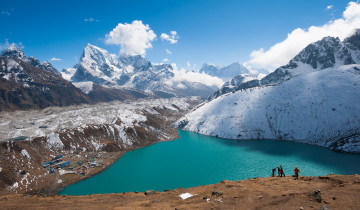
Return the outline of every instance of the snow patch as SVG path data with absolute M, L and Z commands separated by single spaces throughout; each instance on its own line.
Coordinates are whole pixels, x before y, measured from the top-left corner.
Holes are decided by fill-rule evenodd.
M 47 140 L 47 144 L 48 148 L 53 149 L 63 149 L 64 147 L 64 145 L 60 139 L 59 134 L 51 133 L 53 134 L 48 135 Z
M 29 159 L 31 159 L 31 157 L 28 152 L 24 149 L 21 151 L 21 155 L 28 158 Z
M 192 197 L 195 195 L 188 193 L 184 193 L 178 196 L 184 200 L 188 198 Z
M 73 85 L 80 89 L 80 90 L 86 94 L 87 94 L 92 91 L 93 87 L 93 82 L 89 81 L 85 82 L 77 82 L 75 83 L 74 81 Z

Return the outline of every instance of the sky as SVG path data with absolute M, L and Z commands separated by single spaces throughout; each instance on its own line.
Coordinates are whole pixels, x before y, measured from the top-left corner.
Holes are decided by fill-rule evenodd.
M 153 63 L 175 63 L 179 67 L 198 70 L 205 63 L 210 63 L 222 66 L 236 62 L 240 62 L 256 72 L 265 69 L 270 72 L 280 65 L 284 65 L 299 51 L 308 44 L 329 35 L 338 36 L 343 39 L 356 27 L 360 28 L 360 5 L 356 2 L 337 0 L 260 0 L 256 1 L 220 0 L 151 0 L 83 1 L 52 0 L 42 1 L 24 1 L 13 0 L 0 3 L 0 50 L 4 49 L 9 43 L 13 43 L 22 48 L 27 56 L 33 56 L 42 61 L 49 60 L 59 70 L 70 67 L 78 63 L 83 49 L 88 43 L 104 48 L 113 54 L 139 54 L 148 58 Z

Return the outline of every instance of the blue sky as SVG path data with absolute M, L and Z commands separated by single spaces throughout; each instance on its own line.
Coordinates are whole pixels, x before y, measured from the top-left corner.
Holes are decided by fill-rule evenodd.
M 297 28 L 307 29 L 312 26 L 320 26 L 334 20 L 341 18 L 349 1 L 305 0 L 277 0 L 273 1 L 263 0 L 253 1 L 223 0 L 189 0 L 175 1 L 167 0 L 141 1 L 137 0 L 99 1 L 48 1 L 3 1 L 0 6 L 0 47 L 7 41 L 17 43 L 22 43 L 24 52 L 29 56 L 34 56 L 42 61 L 60 57 L 61 61 L 52 61 L 53 65 L 59 70 L 66 67 L 71 67 L 78 62 L 84 46 L 88 43 L 107 49 L 111 53 L 119 54 L 119 46 L 105 44 L 105 35 L 111 31 L 120 23 L 130 23 L 135 20 L 140 20 L 151 28 L 157 36 L 156 40 L 151 42 L 152 48 L 146 50 L 146 57 L 153 62 L 161 62 L 164 58 L 168 58 L 170 63 L 175 63 L 179 66 L 186 67 L 187 63 L 195 64 L 197 69 L 205 62 L 213 63 L 219 65 L 227 65 L 236 61 L 243 63 L 249 60 L 251 52 L 262 48 L 266 51 L 275 44 L 287 38 L 288 34 Z M 178 35 L 178 42 L 174 44 L 164 41 L 160 37 L 161 33 L 168 33 L 175 30 Z M 170 50 L 173 54 L 167 54 L 166 49 Z M 331 8 L 326 8 L 331 4 Z M 89 21 L 91 17 L 94 21 Z

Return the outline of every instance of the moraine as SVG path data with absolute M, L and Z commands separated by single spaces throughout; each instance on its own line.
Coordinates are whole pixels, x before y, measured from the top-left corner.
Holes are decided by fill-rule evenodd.
M 67 195 L 80 195 L 91 194 L 153 190 L 161 191 L 167 189 L 185 188 L 216 183 L 222 180 L 240 180 L 258 177 L 266 177 L 270 175 L 272 168 L 282 164 L 287 175 L 292 175 L 296 165 L 301 169 L 300 175 L 313 176 L 326 175 L 331 173 L 340 174 L 351 174 L 360 173 L 360 155 L 334 152 L 321 147 L 293 142 L 268 140 L 246 141 L 221 139 L 184 131 L 180 131 L 180 138 L 174 141 L 158 143 L 147 147 L 138 149 L 127 153 L 119 159 L 116 163 L 100 174 L 70 186 L 60 193 Z

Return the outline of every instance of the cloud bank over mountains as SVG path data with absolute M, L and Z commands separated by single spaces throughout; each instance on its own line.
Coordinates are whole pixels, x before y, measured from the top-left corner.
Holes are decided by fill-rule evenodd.
M 360 4 L 357 2 L 350 2 L 343 13 L 343 17 L 338 19 L 332 20 L 325 24 L 320 26 L 312 26 L 307 29 L 298 28 L 289 33 L 286 39 L 274 45 L 267 50 L 261 48 L 261 49 L 252 51 L 250 55 L 250 60 L 244 63 L 244 66 L 255 72 L 260 69 L 265 69 L 270 72 L 274 70 L 278 67 L 284 65 L 305 47 L 311 43 L 319 40 L 326 36 L 338 37 L 342 40 L 355 32 L 354 28 L 360 28 Z

